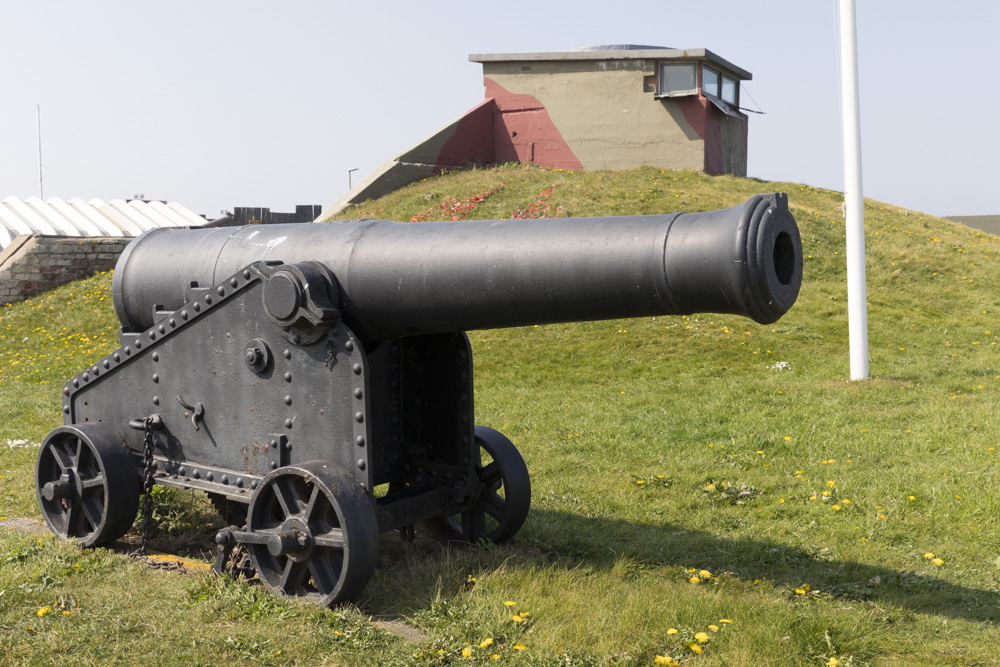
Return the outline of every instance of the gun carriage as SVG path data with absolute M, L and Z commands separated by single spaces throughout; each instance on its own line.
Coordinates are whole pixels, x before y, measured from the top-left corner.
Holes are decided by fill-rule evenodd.
M 474 423 L 473 366 L 467 330 L 613 318 L 705 312 L 738 314 L 766 324 L 775 321 L 796 301 L 803 271 L 799 234 L 783 193 L 755 196 L 741 206 L 713 212 L 599 218 L 401 223 L 373 220 L 312 224 L 150 231 L 133 241 L 120 257 L 112 280 L 113 304 L 121 324 L 119 348 L 69 380 L 63 390 L 63 424 L 46 436 L 37 459 L 36 484 L 41 511 L 53 532 L 88 546 L 116 540 L 133 525 L 144 475 L 157 484 L 205 491 L 221 506 L 228 502 L 235 524 L 218 535 L 222 550 L 245 543 L 260 579 L 272 591 L 329 605 L 360 593 L 376 569 L 380 533 L 424 523 L 443 541 L 504 541 L 515 534 L 528 516 L 531 493 L 528 470 L 516 447 L 500 432 Z

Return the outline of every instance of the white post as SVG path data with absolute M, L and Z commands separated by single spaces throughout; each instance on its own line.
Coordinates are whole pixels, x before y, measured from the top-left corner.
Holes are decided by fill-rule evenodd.
M 846 220 L 846 249 L 850 361 L 850 375 L 852 380 L 869 379 L 869 367 L 864 224 L 861 155 L 860 117 L 855 0 L 839 0 L 840 25 L 841 87 L 844 167 L 844 209 Z
M 44 200 L 43 193 L 42 168 L 42 150 L 41 137 L 40 114 L 40 103 L 36 107 L 37 132 L 38 144 L 38 155 L 39 177 L 39 198 Z

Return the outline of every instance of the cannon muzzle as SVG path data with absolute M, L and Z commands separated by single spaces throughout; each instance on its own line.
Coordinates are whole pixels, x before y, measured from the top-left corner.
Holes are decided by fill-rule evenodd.
M 284 224 L 185 230 L 155 229 L 134 240 L 120 257 L 113 279 L 113 301 L 119 319 L 126 330 L 141 331 L 153 325 L 156 311 L 177 309 L 189 299 L 192 287 L 210 287 L 256 261 L 281 264 L 320 263 L 335 279 L 337 305 L 345 322 L 366 341 L 388 340 L 408 335 L 599 319 L 706 312 L 736 314 L 769 324 L 782 316 L 795 302 L 803 274 L 800 236 L 783 192 L 755 196 L 740 206 L 709 212 L 617 217 L 410 223 L 369 220 L 312 224 Z M 273 300 L 285 288 L 270 289 Z

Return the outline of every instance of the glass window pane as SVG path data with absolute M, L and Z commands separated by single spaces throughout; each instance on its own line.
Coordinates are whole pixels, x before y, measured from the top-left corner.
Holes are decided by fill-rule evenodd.
M 661 64 L 659 90 L 660 94 L 668 94 L 695 93 L 697 89 L 694 63 L 685 63 L 681 64 Z
M 720 95 L 719 89 L 720 79 L 720 74 L 715 70 L 707 66 L 703 66 L 702 83 L 702 89 L 703 93 L 713 95 L 717 97 Z
M 738 105 L 738 82 L 728 77 L 724 76 L 722 78 L 722 90 L 721 99 L 724 101 L 734 105 Z

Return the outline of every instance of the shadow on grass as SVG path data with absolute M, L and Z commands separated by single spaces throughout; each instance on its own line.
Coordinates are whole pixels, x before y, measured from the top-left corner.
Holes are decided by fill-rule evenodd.
M 438 547 L 425 544 L 411 548 L 407 556 L 400 547 L 383 549 L 389 563 L 382 577 L 406 579 L 404 594 L 400 583 L 382 580 L 370 601 L 370 607 L 391 606 L 393 613 L 408 615 L 429 604 L 441 590 L 440 571 L 427 578 L 413 572 L 437 558 L 453 567 L 522 568 L 554 566 L 568 568 L 585 567 L 609 570 L 626 558 L 639 570 L 653 571 L 671 567 L 703 569 L 749 582 L 760 580 L 788 589 L 789 596 L 794 596 L 794 589 L 804 584 L 833 598 L 870 603 L 909 612 L 984 622 L 1000 620 L 1000 596 L 998 592 L 962 586 L 931 575 L 893 569 L 875 564 L 829 557 L 824 549 L 814 552 L 765 538 L 730 538 L 673 524 L 645 525 L 550 510 L 533 510 L 525 531 L 508 546 L 496 548 L 493 557 L 488 546 L 483 553 L 472 550 L 441 552 Z M 405 562 L 419 551 L 419 560 Z

